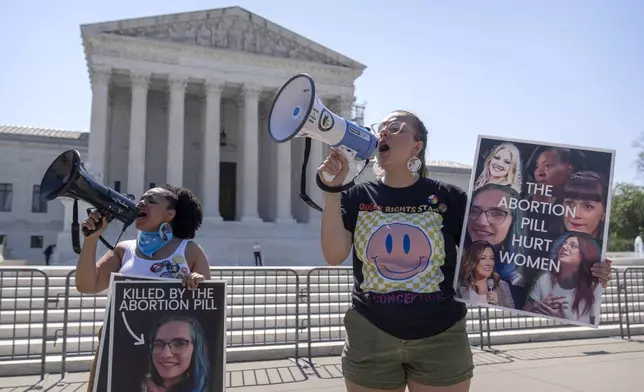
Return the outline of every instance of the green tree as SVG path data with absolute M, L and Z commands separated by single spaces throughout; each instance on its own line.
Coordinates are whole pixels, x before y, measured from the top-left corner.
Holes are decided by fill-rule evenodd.
M 636 160 L 636 165 L 638 173 L 644 175 L 644 134 L 642 134 L 639 139 L 633 142 L 633 147 L 639 150 Z
M 644 188 L 631 183 L 618 183 L 615 187 L 613 194 L 610 219 L 610 234 L 625 240 L 633 239 L 638 235 L 644 232 Z

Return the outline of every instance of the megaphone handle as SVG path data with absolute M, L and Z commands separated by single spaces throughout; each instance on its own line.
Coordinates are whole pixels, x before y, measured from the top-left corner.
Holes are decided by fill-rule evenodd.
M 84 227 L 82 229 L 83 234 L 86 238 L 100 229 L 100 226 L 93 230 L 92 230 L 88 228 Z M 113 217 L 109 214 L 102 212 L 101 213 L 101 218 L 104 217 L 107 219 L 108 223 L 112 221 Z M 92 211 L 93 210 L 88 208 L 86 211 L 88 215 L 92 212 Z
M 333 180 L 336 176 L 329 173 L 325 171 L 323 171 L 322 174 L 325 180 L 325 181 L 329 182 L 333 181 Z

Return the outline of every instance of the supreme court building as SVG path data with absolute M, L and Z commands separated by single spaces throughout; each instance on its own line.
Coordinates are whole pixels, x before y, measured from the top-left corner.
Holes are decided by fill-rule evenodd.
M 305 143 L 299 138 L 279 145 L 270 139 L 267 128 L 269 110 L 277 90 L 296 73 L 307 73 L 315 79 L 318 95 L 331 110 L 343 117 L 353 119 L 354 83 L 367 66 L 307 39 L 239 7 L 228 8 L 83 25 L 81 29 L 92 94 L 90 133 L 87 150 L 80 152 L 88 170 L 98 181 L 119 191 L 140 197 L 148 188 L 165 183 L 189 188 L 202 200 L 206 222 L 196 237 L 214 265 L 253 265 L 252 246 L 257 240 L 261 244 L 266 265 L 318 265 L 322 263 L 319 247 L 319 214 L 299 199 L 300 173 Z M 71 202 L 62 200 L 64 211 L 57 240 L 60 263 L 75 262 L 70 239 Z M 307 193 L 320 204 L 323 195 L 315 183 L 315 172 L 327 152 L 327 147 L 313 140 L 309 163 Z M 470 168 L 446 165 L 432 165 L 429 169 L 443 180 L 454 182 L 467 189 Z M 112 243 L 118 236 L 121 228 L 114 222 L 104 236 Z M 134 238 L 135 232 L 132 226 L 122 238 Z M 364 178 L 372 177 L 371 170 L 367 168 Z M 81 220 L 86 217 L 81 208 Z

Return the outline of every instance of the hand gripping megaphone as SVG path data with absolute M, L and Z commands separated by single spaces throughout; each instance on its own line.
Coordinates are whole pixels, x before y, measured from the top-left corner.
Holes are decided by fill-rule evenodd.
M 278 143 L 284 143 L 296 137 L 306 138 L 305 143 L 304 161 L 302 167 L 300 196 L 309 206 L 320 211 L 320 207 L 315 204 L 306 193 L 306 169 L 311 146 L 311 139 L 315 139 L 334 147 L 346 158 L 350 165 L 347 178 L 341 187 L 330 187 L 325 184 L 316 176 L 317 186 L 327 192 L 340 192 L 354 185 L 354 180 L 367 166 L 369 162 L 375 155 L 377 148 L 377 137 L 371 130 L 338 116 L 329 110 L 321 101 L 317 95 L 315 83 L 309 74 L 297 74 L 290 79 L 281 87 L 274 100 L 269 114 L 268 129 L 271 139 Z M 326 181 L 332 181 L 334 176 L 324 171 L 323 175 Z
M 79 225 L 78 220 L 78 199 L 82 200 L 93 206 L 110 222 L 115 219 L 124 223 L 121 234 L 140 216 L 140 212 L 134 200 L 134 196 L 124 195 L 95 181 L 86 170 L 78 152 L 74 150 L 68 150 L 57 157 L 48 168 L 41 181 L 40 189 L 42 198 L 48 202 L 59 197 L 66 197 L 74 199 L 72 230 L 72 243 L 74 251 L 79 255 L 80 251 Z M 110 245 L 101 235 L 100 239 L 106 247 L 113 250 L 114 246 Z M 83 233 L 86 237 L 91 234 L 90 230 L 83 228 Z M 88 208 L 87 213 L 92 211 Z

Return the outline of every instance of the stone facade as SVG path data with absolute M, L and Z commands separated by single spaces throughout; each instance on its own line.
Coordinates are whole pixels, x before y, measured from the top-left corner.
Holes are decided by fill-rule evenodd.
M 333 111 L 344 118 L 352 118 L 355 82 L 366 66 L 272 23 L 239 7 L 83 25 L 81 29 L 93 96 L 86 166 L 95 179 L 122 192 L 140 196 L 148 187 L 166 182 L 192 189 L 203 202 L 205 221 L 196 237 L 214 265 L 253 265 L 252 244 L 260 241 L 267 265 L 322 265 L 319 244 L 319 214 L 299 199 L 304 142 L 298 138 L 283 144 L 272 143 L 267 131 L 268 113 L 275 94 L 287 79 L 298 73 L 308 73 L 315 80 L 318 97 Z M 307 192 L 319 205 L 323 194 L 315 184 L 315 172 L 328 148 L 315 140 L 312 145 L 307 176 Z M 73 263 L 76 257 L 71 250 L 70 224 L 71 203 L 65 202 L 62 230 L 58 236 L 59 259 L 64 263 Z M 469 183 L 469 169 L 432 165 L 433 174 L 460 185 Z M 120 229 L 115 221 L 104 235 L 111 243 L 120 235 Z M 131 226 L 121 238 L 134 238 L 135 232 Z M 367 169 L 362 181 L 373 175 L 371 169 Z
M 57 243 L 58 235 L 63 229 L 63 219 L 64 209 L 60 199 L 47 203 L 40 203 L 38 190 L 33 188 L 39 187 L 43 174 L 55 158 L 62 152 L 69 149 L 78 150 L 83 160 L 87 158 L 88 133 L 73 132 L 0 125 L 0 199 L 0 234 L 5 240 L 3 255 L 5 259 L 28 260 L 44 264 L 43 250 L 49 245 Z M 10 197 L 10 203 L 3 202 Z

